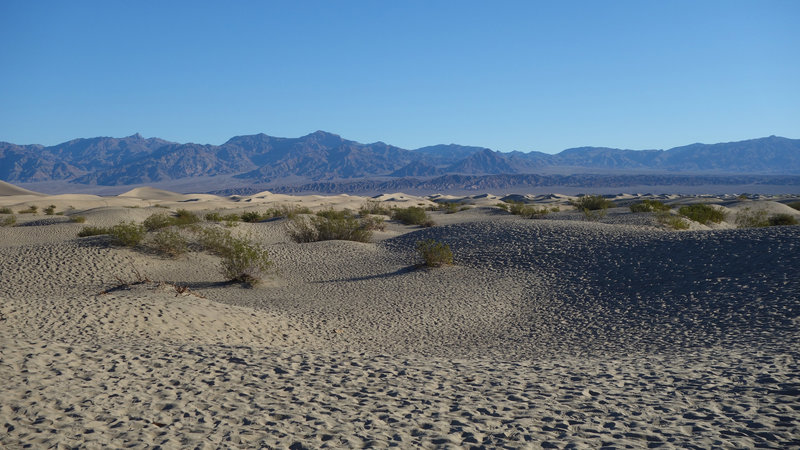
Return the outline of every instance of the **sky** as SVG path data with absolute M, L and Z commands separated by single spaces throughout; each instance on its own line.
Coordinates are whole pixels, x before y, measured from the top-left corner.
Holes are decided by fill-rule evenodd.
M 632 149 L 664 149 L 696 142 L 726 142 L 775 135 L 800 139 L 800 1 L 737 0 L 605 1 L 346 1 L 53 1 L 0 1 L 0 142 L 52 145 L 79 137 L 144 135 L 179 142 L 221 144 L 234 136 L 260 133 L 295 138 L 321 129 L 364 143 L 380 141 L 408 149 L 447 143 L 482 146 L 501 151 L 539 151 L 554 153 L 567 148 L 590 145 Z

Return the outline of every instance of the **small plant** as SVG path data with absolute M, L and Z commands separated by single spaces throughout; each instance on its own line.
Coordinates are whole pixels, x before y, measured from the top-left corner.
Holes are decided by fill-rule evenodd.
M 43 212 L 47 215 L 54 215 L 56 206 L 54 205 L 49 205 L 48 207 L 43 210 Z
M 359 214 L 363 216 L 370 215 L 391 215 L 391 210 L 383 205 L 380 201 L 372 199 L 368 199 L 364 203 L 359 210 Z
M 172 219 L 172 224 L 178 226 L 185 226 L 195 224 L 201 221 L 199 217 L 195 214 L 187 210 L 183 209 L 178 209 L 175 216 Z
M 109 234 L 109 229 L 104 227 L 86 226 L 81 229 L 78 233 L 78 237 L 85 237 L 102 235 Z
M 658 222 L 668 228 L 676 230 L 684 230 L 689 229 L 690 225 L 685 219 L 679 216 L 671 214 L 666 211 L 660 211 L 655 214 Z
M 110 234 L 114 240 L 114 243 L 127 247 L 134 247 L 140 244 L 146 235 L 146 230 L 143 225 L 132 222 L 123 222 L 108 229 L 108 234 Z
M 2 207 L 1 209 L 0 207 L 0 214 L 13 214 L 13 212 L 10 208 L 6 207 Z
M 552 212 L 559 212 L 561 208 L 557 207 L 547 208 L 546 206 L 538 207 L 532 205 L 528 205 L 522 202 L 514 201 L 508 201 L 506 210 L 514 215 L 518 215 L 526 219 L 541 218 Z
M 424 260 L 424 264 L 428 267 L 439 267 L 453 264 L 453 255 L 449 245 L 430 239 L 417 242 L 416 248 Z
M 215 227 L 209 227 L 200 229 L 198 240 L 201 246 L 207 251 L 213 254 L 221 255 L 226 251 L 228 244 L 233 238 L 231 231 Z
M 167 214 L 162 212 L 158 212 L 151 215 L 144 220 L 142 224 L 146 229 L 148 231 L 155 231 L 166 228 L 173 225 L 175 220 Z
M 769 226 L 769 221 L 767 217 L 767 212 L 764 210 L 753 210 L 750 208 L 742 208 L 737 213 L 735 222 L 738 228 L 753 228 Z
M 616 206 L 613 202 L 600 195 L 584 195 L 575 200 L 570 201 L 570 204 L 574 206 L 577 210 L 582 211 L 587 219 L 592 220 L 600 219 L 605 216 L 608 208 Z
M 631 212 L 649 212 L 668 211 L 672 208 L 657 200 L 646 199 L 641 202 L 636 204 L 632 204 L 630 207 Z
M 33 214 L 37 213 L 38 209 L 38 207 L 34 205 L 30 205 L 28 209 L 21 210 L 20 209 L 19 214 Z
M 259 283 L 262 276 L 269 268 L 272 264 L 268 257 L 268 252 L 259 245 L 240 238 L 232 238 L 227 241 L 227 245 L 221 255 L 222 259 L 220 269 L 221 274 L 229 281 L 234 282 L 241 282 L 251 286 Z
M 223 220 L 221 214 L 217 212 L 210 212 L 205 214 L 204 219 L 209 222 L 220 222 Z M 238 220 L 238 215 L 237 218 Z
M 419 225 L 425 227 L 429 227 L 435 225 L 427 213 L 423 208 L 412 206 L 413 207 L 395 209 L 392 214 L 392 218 L 399 221 L 404 224 L 409 225 Z
M 724 212 L 709 205 L 703 204 L 695 204 L 691 205 L 681 206 L 678 211 L 679 214 L 693 221 L 706 225 L 711 222 L 716 223 L 722 222 L 725 218 L 725 214 Z
M 84 216 L 71 216 L 70 219 L 72 222 L 77 223 L 85 223 L 86 219 Z
M 508 212 L 509 210 L 509 204 L 504 202 L 500 202 L 502 203 L 497 203 L 496 206 L 503 210 Z
M 782 213 L 771 216 L 768 221 L 769 226 L 783 226 L 798 225 L 798 222 L 796 218 L 789 214 Z
M 188 242 L 181 234 L 176 231 L 168 229 L 164 229 L 155 234 L 150 241 L 150 247 L 159 253 L 174 258 L 180 256 L 188 251 Z
M 292 219 L 288 225 L 287 232 L 294 241 L 299 243 L 329 240 L 346 240 L 360 242 L 369 242 L 372 237 L 372 232 L 369 228 L 373 223 L 364 219 L 359 220 L 348 211 L 339 211 L 327 210 L 310 217 L 302 217 L 298 216 Z
M 796 210 L 800 210 L 800 201 L 796 201 L 798 202 L 793 202 L 786 204 L 790 207 L 791 207 Z
M 386 227 L 384 218 L 380 216 L 365 216 L 367 217 L 362 217 L 361 222 L 364 229 L 369 230 L 373 230 L 384 231 Z
M 256 211 L 248 211 L 241 214 L 241 221 L 248 223 L 255 223 L 260 222 L 263 218 L 262 214 Z
M 17 221 L 15 215 L 12 214 L 0 220 L 0 227 L 10 227 L 15 225 Z

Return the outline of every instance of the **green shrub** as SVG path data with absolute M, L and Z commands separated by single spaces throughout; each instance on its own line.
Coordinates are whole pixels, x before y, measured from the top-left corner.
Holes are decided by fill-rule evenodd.
M 369 242 L 372 237 L 372 230 L 367 228 L 374 224 L 364 219 L 359 220 L 350 213 L 335 212 L 307 217 L 298 216 L 292 219 L 287 226 L 287 232 L 294 241 L 299 243 L 329 240 L 345 240 L 361 242 Z
M 645 199 L 641 202 L 636 204 L 632 204 L 630 207 L 631 212 L 640 212 L 669 211 L 671 208 L 660 201 L 656 200 Z
M 705 225 L 711 222 L 716 223 L 722 222 L 725 218 L 725 214 L 724 212 L 709 205 L 703 204 L 695 204 L 689 205 L 681 206 L 678 211 L 679 214 L 694 221 Z
M 445 265 L 453 265 L 453 255 L 449 245 L 430 239 L 417 242 L 416 248 L 422 257 L 426 266 L 431 267 L 439 267 Z
M 359 210 L 359 214 L 363 216 L 370 215 L 391 215 L 391 210 L 383 205 L 380 201 L 372 199 L 368 199 L 364 203 Z
M 268 256 L 268 252 L 259 245 L 240 238 L 232 238 L 227 241 L 227 245 L 221 255 L 222 259 L 220 269 L 221 274 L 229 281 L 234 282 L 241 282 L 252 286 L 258 283 L 263 275 L 269 268 L 272 264 Z
M 86 219 L 84 216 L 71 216 L 70 219 L 72 222 L 77 223 L 85 223 Z
M 209 222 L 220 222 L 223 220 L 221 214 L 217 212 L 210 212 L 205 214 L 204 219 Z M 238 220 L 238 215 L 237 218 Z
M 369 230 L 375 230 L 384 231 L 386 227 L 384 218 L 379 216 L 366 216 L 361 218 L 361 222 L 364 229 Z
M 13 212 L 10 208 L 6 207 L 2 207 L 1 209 L 0 207 L 0 214 L 13 214 Z
M 570 201 L 570 204 L 574 206 L 577 210 L 582 211 L 587 219 L 594 220 L 601 218 L 605 216 L 608 208 L 616 206 L 613 202 L 600 195 L 584 195 L 575 200 Z
M 800 201 L 796 201 L 798 202 L 793 202 L 786 204 L 796 210 L 800 210 Z
M 175 223 L 174 218 L 163 212 L 159 212 L 151 215 L 144 220 L 142 224 L 146 229 L 148 231 L 154 231 L 162 229 L 171 226 Z
M 114 240 L 114 243 L 120 245 L 127 247 L 134 247 L 142 242 L 146 234 L 146 230 L 143 225 L 132 222 L 122 222 L 108 229 L 108 234 L 110 234 Z
M 500 202 L 502 203 L 497 203 L 496 206 L 505 211 L 509 211 L 509 205 L 508 203 Z
M 399 221 L 404 224 L 409 225 L 419 225 L 425 227 L 429 227 L 435 225 L 427 213 L 423 208 L 413 206 L 406 208 L 398 208 L 393 211 L 392 218 Z
M 21 210 L 18 212 L 21 214 L 33 214 L 37 213 L 38 209 L 38 207 L 33 205 L 28 208 L 29 209 Z
M 101 235 L 109 234 L 109 229 L 105 227 L 87 226 L 81 229 L 78 233 L 78 237 L 85 237 Z
M 172 224 L 178 226 L 184 226 L 188 225 L 195 224 L 201 221 L 200 217 L 193 213 L 187 210 L 183 209 L 178 209 L 175 216 L 172 219 Z
M 47 215 L 54 215 L 56 206 L 54 205 L 49 205 L 48 207 L 43 210 L 43 212 Z
M 248 211 L 241 214 L 241 221 L 248 223 L 256 223 L 261 221 L 262 219 L 262 214 L 256 211 Z
M 0 222 L 0 227 L 10 227 L 15 225 L 17 221 L 15 215 L 12 214 L 8 216 L 3 218 Z
M 151 239 L 149 243 L 152 249 L 161 254 L 174 258 L 180 256 L 188 251 L 188 240 L 176 231 L 168 229 L 164 229 L 155 234 Z
M 518 215 L 526 219 L 541 218 L 552 212 L 559 212 L 561 208 L 557 207 L 549 208 L 545 206 L 539 207 L 532 205 L 528 205 L 522 202 L 514 201 L 508 201 L 505 209 L 513 215 Z
M 769 226 L 779 226 L 798 225 L 797 219 L 793 216 L 789 214 L 781 213 L 782 214 L 777 214 L 770 217 L 768 221 Z
M 331 208 L 328 208 L 315 213 L 316 216 L 325 218 L 331 220 L 339 220 L 348 218 L 354 216 L 351 212 L 347 210 L 335 210 Z
M 769 221 L 767 217 L 767 212 L 764 210 L 753 210 L 750 208 L 742 208 L 737 213 L 735 223 L 738 228 L 753 228 L 769 226 Z
M 689 229 L 690 225 L 685 219 L 677 215 L 673 215 L 666 211 L 660 211 L 656 212 L 656 216 L 659 223 L 669 228 L 676 230 L 684 230 Z
M 198 240 L 203 249 L 213 254 L 222 255 L 228 247 L 231 240 L 234 239 L 229 230 L 227 230 L 215 227 L 208 227 L 200 229 Z

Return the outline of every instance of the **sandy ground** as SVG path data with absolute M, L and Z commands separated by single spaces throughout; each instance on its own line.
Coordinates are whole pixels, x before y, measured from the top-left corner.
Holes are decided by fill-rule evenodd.
M 419 198 L 398 193 L 377 198 L 389 205 L 432 205 L 432 200 L 462 202 L 473 208 L 453 214 L 433 213 L 437 227 L 421 228 L 392 222 L 369 243 L 337 241 L 297 244 L 288 239 L 285 219 L 240 225 L 232 230 L 266 245 L 276 268 L 255 289 L 225 282 L 217 268 L 219 258 L 195 251 L 172 261 L 145 251 L 111 247 L 103 237 L 76 237 L 82 226 L 143 220 L 155 212 L 173 210 L 240 212 L 288 204 L 357 209 L 366 199 L 352 196 L 277 196 L 267 192 L 248 197 L 221 198 L 140 188 L 114 198 L 79 195 L 47 196 L 0 184 L 0 205 L 16 212 L 16 227 L 0 227 L 0 444 L 10 448 L 337 448 L 349 447 L 452 448 L 788 448 L 800 446 L 800 269 L 800 226 L 736 229 L 733 220 L 742 207 L 800 216 L 780 198 L 753 199 L 661 197 L 666 203 L 712 202 L 730 214 L 725 222 L 681 232 L 664 230 L 652 213 L 631 213 L 624 205 L 636 196 L 618 196 L 618 207 L 596 222 L 567 207 L 568 196 L 521 196 L 520 200 L 564 208 L 544 219 L 522 219 L 495 208 L 501 196 Z M 415 242 L 429 237 L 450 244 L 456 258 L 454 267 L 419 269 Z M 40 208 L 37 214 L 17 214 L 32 204 Z M 64 216 L 41 214 L 51 204 Z M 72 223 L 74 216 L 86 217 L 85 224 Z

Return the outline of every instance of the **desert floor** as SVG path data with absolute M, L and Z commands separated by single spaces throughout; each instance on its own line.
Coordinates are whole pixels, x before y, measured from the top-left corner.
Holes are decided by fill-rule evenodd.
M 265 245 L 275 265 L 263 282 L 252 288 L 226 282 L 218 270 L 219 257 L 195 251 L 171 260 L 148 251 L 111 246 L 105 236 L 76 237 L 83 226 L 109 226 L 124 220 L 142 221 L 156 211 L 255 211 L 282 204 L 359 209 L 364 197 L 292 197 L 267 194 L 228 198 L 140 189 L 115 197 L 84 195 L 45 196 L 2 184 L 0 206 L 13 210 L 17 224 L 0 230 L 0 448 L 341 448 L 345 447 L 504 448 L 785 448 L 800 447 L 800 226 L 736 229 L 732 218 L 745 208 L 800 216 L 777 198 L 748 199 L 660 197 L 668 204 L 712 200 L 730 219 L 710 227 L 693 223 L 688 231 L 665 230 L 651 213 L 631 213 L 625 205 L 637 199 L 620 195 L 606 217 L 591 221 L 566 206 L 567 197 L 555 195 L 521 199 L 563 209 L 542 219 L 525 219 L 499 210 L 497 196 L 422 198 L 395 194 L 378 197 L 383 204 L 405 206 L 459 200 L 472 207 L 454 214 L 430 213 L 438 226 L 423 228 L 391 222 L 368 243 L 333 241 L 297 244 L 288 238 L 285 218 L 237 225 L 230 230 Z M 451 245 L 456 262 L 454 266 L 422 269 L 415 243 L 428 237 Z M 49 204 L 64 215 L 42 214 Z M 16 213 L 33 205 L 38 213 Z

